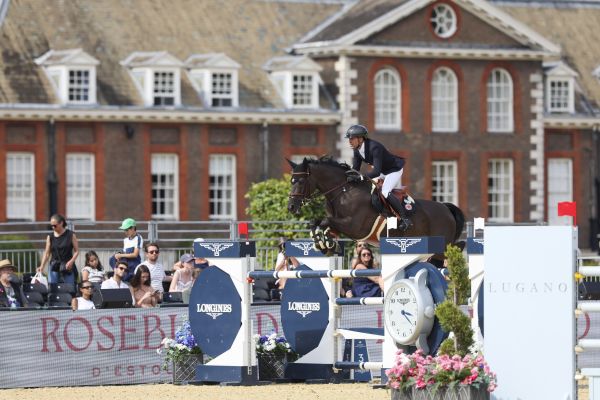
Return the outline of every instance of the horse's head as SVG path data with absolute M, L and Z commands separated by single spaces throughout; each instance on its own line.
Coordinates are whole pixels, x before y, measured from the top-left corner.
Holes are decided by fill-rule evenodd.
M 288 204 L 288 211 L 295 214 L 299 214 L 304 201 L 309 197 L 312 192 L 311 188 L 311 184 L 309 179 L 310 175 L 310 170 L 308 160 L 305 158 L 302 163 L 296 164 L 289 160 L 287 160 L 292 168 L 291 187 Z

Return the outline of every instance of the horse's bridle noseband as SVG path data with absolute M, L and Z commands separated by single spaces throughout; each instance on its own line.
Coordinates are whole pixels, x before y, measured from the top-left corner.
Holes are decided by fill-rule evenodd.
M 317 190 L 311 195 L 309 194 L 310 186 L 307 181 L 307 183 L 302 193 L 290 193 L 289 198 L 292 199 L 295 197 L 302 197 L 302 205 L 310 201 L 319 195 L 326 196 L 336 190 L 342 188 L 344 188 L 347 182 L 343 181 L 341 184 L 334 186 L 334 187 L 323 192 L 319 192 Z M 292 176 L 297 175 L 303 175 L 310 176 L 310 171 L 301 171 L 299 172 L 292 172 Z M 331 199 L 327 201 L 332 201 Z

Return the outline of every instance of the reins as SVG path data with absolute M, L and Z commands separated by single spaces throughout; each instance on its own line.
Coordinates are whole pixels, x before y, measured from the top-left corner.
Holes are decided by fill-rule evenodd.
M 347 183 L 345 180 L 343 182 L 321 193 L 318 188 L 311 194 L 309 193 L 310 187 L 309 182 L 306 184 L 302 193 L 291 193 L 289 196 L 290 198 L 302 196 L 302 203 L 304 204 L 308 203 L 313 200 L 320 195 L 326 196 L 338 189 L 342 188 L 343 190 L 337 195 L 331 199 L 327 199 L 330 203 L 342 193 L 346 191 L 345 187 Z M 307 177 L 311 176 L 309 171 L 302 171 L 300 172 L 292 172 L 292 176 L 297 175 L 306 175 Z

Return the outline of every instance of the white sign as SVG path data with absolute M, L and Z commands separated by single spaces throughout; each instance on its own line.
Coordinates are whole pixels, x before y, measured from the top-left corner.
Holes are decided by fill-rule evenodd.
M 525 399 L 530 400 L 552 400 L 575 399 L 575 359 L 574 354 L 575 336 L 574 315 L 575 303 L 574 262 L 576 258 L 576 232 L 572 227 L 560 226 L 494 227 L 486 226 L 484 234 L 485 241 L 484 260 L 484 354 L 492 370 L 497 373 L 498 387 L 492 394 L 492 399 L 505 400 Z

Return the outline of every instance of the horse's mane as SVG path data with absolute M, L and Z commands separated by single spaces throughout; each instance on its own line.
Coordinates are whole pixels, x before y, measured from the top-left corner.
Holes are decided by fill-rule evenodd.
M 331 156 L 330 155 L 326 155 L 317 159 L 315 158 L 305 158 L 305 162 L 307 163 L 319 165 L 326 165 L 334 167 L 340 168 L 345 171 L 351 169 L 351 167 L 347 164 L 343 162 L 341 163 L 336 160 Z

